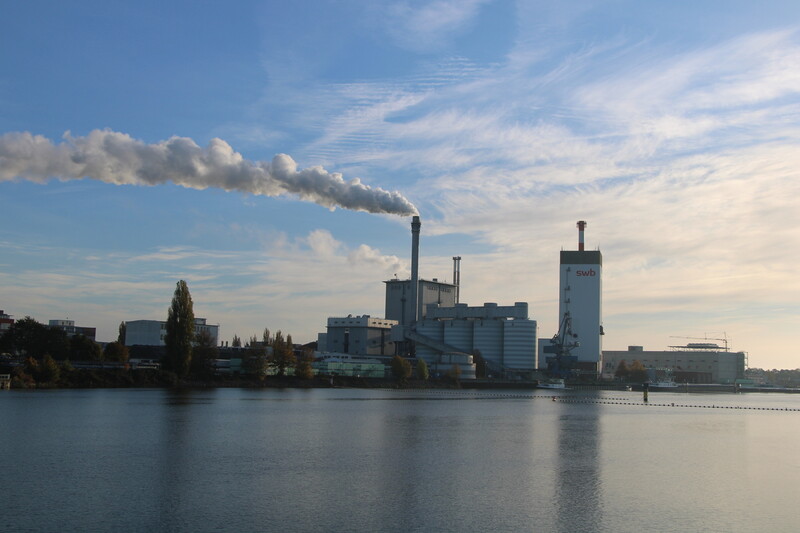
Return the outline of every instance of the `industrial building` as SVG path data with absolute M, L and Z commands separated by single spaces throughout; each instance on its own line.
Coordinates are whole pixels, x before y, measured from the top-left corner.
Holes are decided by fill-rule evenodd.
M 495 303 L 487 303 L 475 308 L 462 303 L 451 307 L 442 307 L 432 304 L 428 306 L 426 317 L 418 321 L 408 336 L 416 343 L 416 355 L 424 360 L 433 369 L 449 364 L 453 355 L 461 354 L 480 355 L 486 366 L 485 371 L 487 375 L 509 378 L 530 378 L 536 367 L 536 347 L 537 323 L 528 317 L 528 303 L 518 302 L 513 306 L 499 306 Z
M 746 364 L 746 352 L 730 352 L 726 346 L 720 347 L 716 343 L 689 343 L 684 346 L 671 346 L 669 350 L 661 351 L 645 351 L 642 346 L 629 346 L 627 351 L 603 351 L 603 378 L 613 379 L 622 360 L 629 366 L 635 361 L 639 361 L 646 369 L 667 369 L 677 383 L 732 384 L 738 379 L 744 379 L 744 372 Z
M 380 318 L 374 318 L 367 315 L 362 316 L 334 317 L 327 318 L 327 334 L 321 334 L 318 339 L 318 346 L 321 351 L 343 354 L 391 356 L 395 355 L 395 345 L 390 339 L 390 329 L 399 321 Z
M 553 368 L 556 358 L 563 359 L 560 363 L 564 366 L 571 366 L 570 371 L 574 374 L 598 376 L 602 367 L 602 337 L 604 333 L 602 323 L 602 253 L 598 250 L 585 250 L 584 234 L 587 223 L 581 220 L 577 224 L 579 232 L 578 251 L 560 251 L 559 300 L 559 332 L 548 345 L 543 343 L 539 351 L 539 368 Z
M 411 291 L 412 283 L 410 279 L 406 280 L 392 279 L 384 282 L 386 286 L 385 305 L 385 317 L 400 323 L 411 323 L 413 319 L 413 309 L 409 302 L 416 295 Z M 436 277 L 431 280 L 419 279 L 417 292 L 420 302 L 417 317 L 421 319 L 426 317 L 428 304 L 433 304 L 445 307 L 452 307 L 456 305 L 457 286 L 453 283 L 441 282 Z
M 126 322 L 125 341 L 125 346 L 165 346 L 166 325 L 166 321 L 148 320 L 134 320 Z M 195 335 L 202 333 L 208 333 L 213 340 L 215 345 L 218 343 L 219 335 L 219 325 L 208 324 L 206 318 L 195 318 Z
M 419 277 L 419 242 L 421 223 L 418 216 L 413 216 L 411 225 L 412 233 L 411 278 L 406 280 L 394 279 L 385 281 L 385 319 L 366 317 L 328 318 L 327 334 L 320 334 L 318 341 L 320 350 L 326 350 L 330 355 L 345 354 L 388 358 L 396 354 L 406 357 L 424 359 L 433 375 L 451 373 L 456 367 L 461 379 L 474 379 L 478 373 L 475 361 L 477 354 L 485 365 L 481 370 L 500 378 L 531 378 L 536 366 L 536 322 L 528 318 L 528 303 L 520 302 L 504 307 L 491 302 L 474 308 L 460 302 L 460 257 L 454 257 L 453 283 L 449 283 L 435 278 L 428 280 Z
M 74 320 L 66 319 L 55 319 L 53 320 L 49 320 L 49 326 L 53 328 L 60 329 L 66 333 L 68 337 L 80 335 L 84 336 L 94 341 L 96 337 L 96 328 L 94 327 L 76 326 Z

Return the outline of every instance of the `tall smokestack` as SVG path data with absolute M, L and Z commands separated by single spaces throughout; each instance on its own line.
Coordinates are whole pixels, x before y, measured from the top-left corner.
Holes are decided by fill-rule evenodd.
M 415 215 L 412 219 L 411 227 L 412 231 L 412 246 L 411 269 L 411 288 L 410 292 L 411 316 L 411 323 L 416 322 L 419 316 L 418 305 L 420 300 L 418 295 L 419 281 L 419 274 L 418 270 L 419 264 L 419 246 L 420 230 L 421 226 L 420 217 Z
M 585 247 L 584 242 L 584 230 L 587 225 L 586 221 L 578 221 L 577 226 L 579 230 L 579 234 L 578 249 L 580 251 L 584 251 Z
M 455 286 L 455 303 L 459 303 L 460 279 L 460 263 L 462 257 L 458 256 L 453 257 L 454 264 L 453 279 L 453 283 Z

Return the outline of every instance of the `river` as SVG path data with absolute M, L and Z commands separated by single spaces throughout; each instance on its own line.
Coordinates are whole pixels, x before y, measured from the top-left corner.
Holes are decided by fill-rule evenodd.
M 211 390 L 114 389 L 31 391 L 0 391 L 0 531 L 103 531 L 192 532 L 220 531 L 387 532 L 535 531 L 539 532 L 798 531 L 800 512 L 800 395 L 650 393 L 650 405 L 642 405 L 642 393 L 602 391 L 448 391 L 329 389 L 293 390 L 223 388 Z

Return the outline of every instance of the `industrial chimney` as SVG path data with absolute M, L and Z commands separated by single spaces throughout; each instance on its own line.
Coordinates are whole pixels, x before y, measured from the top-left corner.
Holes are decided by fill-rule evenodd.
M 580 251 L 584 251 L 585 247 L 584 242 L 584 230 L 587 225 L 586 221 L 578 221 L 577 226 L 579 230 L 579 234 L 578 249 Z
M 455 304 L 459 303 L 460 279 L 460 266 L 461 258 L 462 257 L 458 256 L 453 257 L 454 264 L 453 279 L 453 283 L 455 286 Z
M 421 224 L 419 216 L 413 216 L 411 225 L 412 233 L 411 279 L 410 295 L 411 313 L 411 324 L 415 323 L 419 317 L 418 312 L 418 303 L 420 299 L 418 294 L 419 284 L 419 241 Z

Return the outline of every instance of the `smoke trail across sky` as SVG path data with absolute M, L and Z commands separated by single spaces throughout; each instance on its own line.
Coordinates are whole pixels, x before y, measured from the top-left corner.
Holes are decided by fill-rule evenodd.
M 405 216 L 417 214 L 415 206 L 399 193 L 365 185 L 357 178 L 345 182 L 340 173 L 331 173 L 318 166 L 298 170 L 296 162 L 289 155 L 277 154 L 271 162 L 246 160 L 223 140 L 214 137 L 204 149 L 189 138 L 178 137 L 149 145 L 124 133 L 107 130 L 94 130 L 84 137 L 74 137 L 66 132 L 63 143 L 55 144 L 45 137 L 27 132 L 11 132 L 0 136 L 0 182 L 19 178 L 40 182 L 53 178 L 65 180 L 87 178 L 120 185 L 156 185 L 168 182 L 194 189 L 216 188 L 266 196 L 290 194 L 332 209 L 338 206 L 346 209 Z

